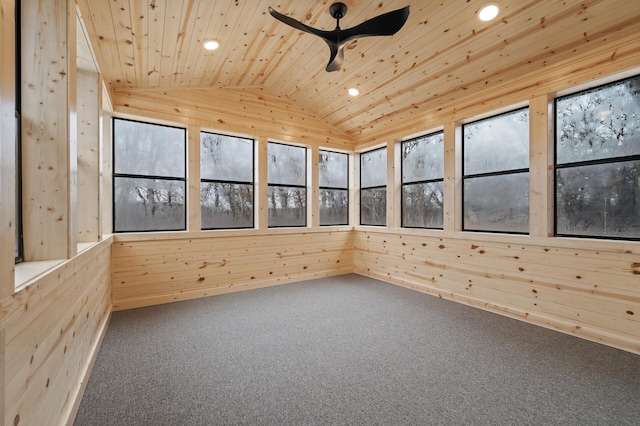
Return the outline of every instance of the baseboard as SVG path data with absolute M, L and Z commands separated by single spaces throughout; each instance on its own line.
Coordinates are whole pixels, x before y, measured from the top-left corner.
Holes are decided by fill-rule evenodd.
M 67 413 L 63 413 L 63 419 L 67 419 L 62 423 L 68 426 L 72 426 L 78 410 L 92 370 L 107 330 L 110 319 L 111 318 L 112 306 L 110 305 L 106 311 L 106 315 L 102 319 L 97 330 L 98 337 L 90 349 L 90 354 L 83 368 L 80 381 L 71 392 L 70 397 L 71 403 L 69 404 Z

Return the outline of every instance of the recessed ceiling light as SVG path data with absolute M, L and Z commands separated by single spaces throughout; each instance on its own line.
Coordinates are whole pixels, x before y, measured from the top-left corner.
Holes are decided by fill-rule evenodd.
M 214 50 L 218 48 L 219 46 L 219 42 L 216 40 L 205 40 L 203 43 L 203 47 L 208 50 Z
M 360 92 L 359 91 L 357 88 L 350 88 L 349 87 L 348 92 L 349 95 L 354 97 L 359 95 Z
M 480 8 L 478 15 L 479 19 L 483 21 L 489 21 L 493 19 L 498 15 L 499 11 L 499 6 L 495 3 L 489 3 Z

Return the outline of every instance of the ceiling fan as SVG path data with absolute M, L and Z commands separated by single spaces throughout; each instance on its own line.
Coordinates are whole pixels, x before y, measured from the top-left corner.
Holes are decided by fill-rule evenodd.
M 342 30 L 339 25 L 341 19 L 346 15 L 347 7 L 344 3 L 338 2 L 332 4 L 329 10 L 332 17 L 337 20 L 336 28 L 331 31 L 320 30 L 304 24 L 290 17 L 284 15 L 269 6 L 269 11 L 272 16 L 282 22 L 290 26 L 305 32 L 321 37 L 329 46 L 331 54 L 326 70 L 328 72 L 336 71 L 341 69 L 344 61 L 344 47 L 346 43 L 359 37 L 378 36 L 389 36 L 394 34 L 402 28 L 406 21 L 409 15 L 409 6 L 374 17 L 354 27 L 348 29 Z

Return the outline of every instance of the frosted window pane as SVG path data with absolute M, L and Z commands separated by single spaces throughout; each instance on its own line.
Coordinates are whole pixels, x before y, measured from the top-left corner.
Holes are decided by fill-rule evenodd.
M 201 179 L 233 181 L 240 182 L 253 182 L 253 161 L 254 157 L 253 140 L 249 139 L 202 132 L 201 135 Z
M 253 228 L 253 212 L 254 196 L 252 184 L 241 184 L 218 182 L 213 183 L 201 183 L 201 206 L 202 228 L 207 229 L 236 228 Z
M 598 164 L 556 170 L 557 198 L 557 234 L 569 235 L 640 238 L 640 161 L 629 161 L 620 163 Z
M 520 110 L 464 125 L 464 174 L 467 175 L 519 169 L 529 167 L 529 110 Z
M 386 186 L 386 171 L 387 161 L 386 148 L 383 148 L 372 151 L 361 153 L 361 187 Z
M 272 143 L 268 143 L 268 180 L 269 184 L 299 185 L 306 186 L 306 149 L 302 147 Z
M 297 187 L 268 187 L 268 227 L 301 226 L 306 226 L 306 189 Z
M 403 142 L 401 146 L 402 152 L 402 182 L 405 183 L 436 179 L 441 179 L 444 174 L 444 137 L 442 132 L 430 135 L 424 137 Z
M 319 215 L 320 225 L 344 225 L 348 224 L 348 190 L 320 189 L 319 192 Z
M 172 127 L 119 119 L 114 119 L 114 172 L 120 174 L 129 174 L 168 177 L 185 177 L 185 142 L 186 130 Z
M 640 75 L 627 80 L 557 100 L 556 116 L 557 158 L 558 164 L 640 154 Z
M 348 154 L 319 150 L 319 187 L 346 188 L 348 187 Z
M 464 230 L 507 232 L 528 232 L 529 226 L 529 184 L 528 173 L 519 173 L 506 175 L 471 178 L 464 179 Z
M 185 183 L 181 181 L 171 181 L 140 178 L 114 177 L 114 220 L 116 232 L 158 230 L 185 230 Z
M 402 226 L 407 227 L 436 228 L 441 229 L 443 226 L 443 182 L 432 182 L 426 183 L 406 185 L 402 185 Z
M 360 212 L 360 223 L 363 225 L 367 225 L 386 226 L 386 188 L 376 188 L 372 189 L 361 189 Z

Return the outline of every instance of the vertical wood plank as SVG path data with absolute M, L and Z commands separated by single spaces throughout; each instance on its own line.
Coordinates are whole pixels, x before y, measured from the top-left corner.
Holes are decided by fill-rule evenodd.
M 71 128 L 75 123 L 75 29 L 75 4 L 68 0 L 40 1 L 27 2 L 22 11 L 22 72 L 23 128 L 22 134 L 23 148 L 23 212 L 25 259 L 29 261 L 68 258 L 75 250 L 75 237 L 69 228 L 76 228 L 70 209 L 75 197 L 70 194 L 76 183 L 72 158 L 77 157 L 75 132 Z M 73 13 L 68 10 L 72 5 Z
M 462 167 L 460 131 L 456 127 L 456 122 L 447 122 L 444 127 L 444 191 L 443 198 L 444 220 L 443 225 L 444 231 L 452 232 L 461 230 L 462 226 L 462 198 L 461 194 L 462 184 L 461 167 Z
M 187 180 L 188 184 L 187 193 L 187 212 L 188 216 L 187 227 L 188 231 L 197 232 L 201 230 L 200 186 L 200 126 L 190 125 L 187 130 L 188 137 L 187 150 L 188 165 L 187 174 Z
M 402 179 L 401 156 L 401 141 L 398 140 L 388 144 L 387 150 L 389 153 L 393 153 L 393 171 L 387 175 L 392 177 L 393 204 L 393 219 L 391 223 L 394 228 L 398 228 L 402 227 Z
M 14 255 L 15 233 L 15 177 L 16 157 L 15 146 L 16 142 L 15 97 L 15 47 L 14 0 L 0 0 L 0 55 L 1 59 L 0 64 L 0 195 L 0 249 L 0 300 L 12 294 L 14 289 Z M 4 370 L 4 365 L 0 363 L 0 369 Z M 0 345 L 4 344 L 2 338 Z M 0 346 L 0 350 L 4 349 Z
M 268 139 L 260 137 L 262 138 L 256 138 L 256 159 L 255 163 L 257 168 L 253 175 L 257 177 L 257 181 L 255 185 L 255 202 L 254 210 L 256 214 L 256 229 L 264 229 L 268 228 L 268 203 L 267 199 L 268 187 L 267 165 L 268 147 Z
M 112 222 L 113 214 L 112 193 L 113 195 L 112 180 L 112 139 L 111 135 L 112 121 L 111 106 L 108 91 L 104 82 L 101 82 L 100 111 L 100 124 L 101 168 L 100 172 L 101 178 L 101 183 L 100 187 L 101 191 L 100 201 L 101 207 L 101 231 L 103 235 L 112 233 L 113 224 Z
M 4 328 L 0 328 L 0 382 L 2 386 L 0 390 L 0 419 L 5 419 L 5 402 L 6 398 L 5 396 L 6 380 L 5 373 L 6 359 L 5 352 L 6 344 L 5 333 Z
M 97 73 L 79 70 L 77 74 L 78 92 L 78 205 L 82 207 L 78 209 L 78 242 L 91 242 L 100 241 L 100 129 L 99 99 L 101 90 L 99 77 Z
M 359 224 L 359 201 L 358 197 L 359 191 L 359 172 L 360 168 L 359 163 L 359 156 L 353 153 L 349 155 L 349 194 L 349 224 L 353 226 L 354 225 Z
M 397 153 L 395 148 L 396 144 L 395 141 L 390 141 L 386 143 L 387 166 L 386 167 L 387 200 L 386 223 L 387 228 L 395 228 L 399 226 L 399 221 L 397 220 L 399 217 L 399 202 L 398 193 L 399 183 L 396 179 L 396 155 Z
M 77 85 L 77 24 L 78 20 L 75 0 L 65 0 L 59 5 L 66 11 L 66 35 L 64 43 L 67 48 L 66 54 L 67 82 L 66 92 L 67 96 L 67 160 L 68 166 L 67 207 L 67 258 L 71 258 L 77 253 L 78 233 L 78 199 L 77 195 L 78 181 L 78 136 Z
M 308 183 L 307 188 L 309 194 L 307 202 L 308 207 L 307 212 L 307 224 L 312 227 L 319 227 L 319 150 L 318 146 L 313 146 L 307 149 L 308 154 L 307 181 Z
M 14 0 L 0 0 L 0 56 L 2 60 L 0 64 L 0 195 L 0 250 L 0 301 L 8 297 L 14 292 L 14 265 L 15 221 L 15 158 L 15 145 L 17 129 L 15 123 L 15 20 L 15 5 Z M 4 327 L 0 327 L 0 420 L 4 421 L 5 405 L 5 336 Z
M 550 125 L 552 105 L 547 95 L 535 96 L 530 101 L 530 169 L 529 174 L 530 236 L 546 237 L 553 235 L 553 219 L 554 215 L 553 194 L 553 151 L 551 147 L 553 142 L 552 126 Z

